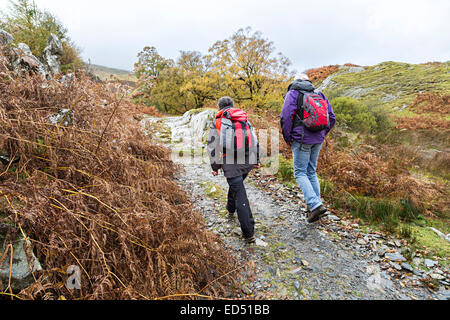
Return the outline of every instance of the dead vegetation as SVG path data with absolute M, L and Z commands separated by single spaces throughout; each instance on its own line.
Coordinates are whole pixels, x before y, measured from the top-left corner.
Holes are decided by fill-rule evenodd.
M 411 109 L 420 114 L 427 113 L 437 113 L 443 116 L 450 115 L 450 95 L 441 95 L 437 93 L 425 92 L 417 95 L 416 99 L 414 101 L 409 107 Z
M 420 159 L 418 151 L 404 146 L 384 145 L 372 146 L 360 145 L 344 151 L 336 148 L 334 143 L 331 139 L 328 148 L 323 150 L 319 164 L 319 174 L 341 189 L 352 194 L 377 198 L 403 199 L 407 197 L 413 203 L 415 207 L 428 215 L 433 216 L 433 212 L 442 212 L 448 214 L 448 209 L 450 205 L 448 187 L 445 183 L 424 180 L 411 174 L 410 170 Z
M 397 129 L 405 129 L 414 131 L 417 130 L 433 130 L 446 131 L 450 129 L 450 120 L 446 118 L 450 115 L 450 95 L 428 92 L 424 92 L 417 95 L 412 104 L 408 106 L 408 109 L 419 115 L 414 117 L 402 116 L 396 118 L 396 125 Z
M 408 117 L 396 117 L 395 120 L 396 124 L 396 128 L 400 130 L 405 129 L 413 131 L 420 130 L 436 130 L 441 131 L 445 130 L 446 131 L 450 130 L 450 121 L 445 119 L 430 116 L 418 115 L 420 116 Z
M 12 225 L 18 235 L 23 230 L 30 239 L 31 248 L 43 266 L 43 272 L 34 274 L 37 282 L 15 296 L 28 299 L 57 299 L 61 297 L 88 299 L 170 299 L 233 296 L 233 289 L 238 287 L 239 266 L 217 236 L 207 231 L 202 216 L 192 208 L 187 196 L 173 180 L 174 173 L 180 169 L 171 160 L 167 148 L 150 144 L 133 117 L 134 106 L 125 100 L 118 98 L 101 83 L 95 83 L 82 74 L 78 74 L 72 82 L 60 83 L 56 81 L 44 82 L 36 76 L 13 77 L 7 67 L 5 59 L 1 59 L 0 74 L 0 152 L 12 158 L 20 156 L 18 164 L 0 164 L 0 223 Z M 66 287 L 67 269 L 71 264 L 81 267 L 81 290 L 70 290 Z M 73 125 L 50 124 L 47 118 L 63 108 L 73 110 Z M 9 243 L 1 243 L 3 253 Z
M 339 65 L 329 65 L 331 66 L 326 66 L 319 68 L 311 69 L 307 71 L 307 74 L 312 82 L 314 83 L 325 80 L 326 78 L 332 74 L 337 72 L 339 69 Z

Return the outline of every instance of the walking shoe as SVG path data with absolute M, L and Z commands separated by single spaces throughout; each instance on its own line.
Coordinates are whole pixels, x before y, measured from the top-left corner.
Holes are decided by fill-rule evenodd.
M 256 241 L 255 237 L 253 236 L 249 238 L 245 238 L 246 243 L 249 244 L 254 244 Z
M 313 212 L 308 213 L 307 218 L 308 223 L 312 223 L 317 221 L 321 219 L 322 217 L 326 216 L 327 209 L 322 205 L 320 206 L 312 211 Z
M 4 165 L 8 165 L 9 163 L 14 164 L 18 163 L 20 160 L 20 156 L 17 156 L 13 159 L 12 159 L 9 157 L 0 155 L 0 163 L 1 161 Z
M 235 214 L 236 213 L 232 212 L 227 211 L 227 213 L 226 217 L 231 220 L 233 220 L 235 216 Z

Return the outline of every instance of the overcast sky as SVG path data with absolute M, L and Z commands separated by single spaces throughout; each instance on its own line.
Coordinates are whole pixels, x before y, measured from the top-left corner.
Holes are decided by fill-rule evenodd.
M 69 30 L 69 36 L 82 50 L 82 56 L 93 63 L 132 71 L 138 52 L 146 46 L 155 46 L 163 57 L 175 59 L 179 56 L 179 51 L 201 51 L 204 55 L 215 41 L 226 39 L 240 28 L 251 27 L 273 42 L 277 52 L 281 52 L 292 61 L 292 68 L 298 71 L 325 65 L 351 63 L 362 65 L 372 65 L 385 61 L 396 61 L 412 63 L 422 63 L 430 61 L 450 61 L 450 0 L 290 0 L 220 0 L 159 0 L 34 0 L 40 9 L 46 9 L 58 17 Z M 4 10 L 9 4 L 9 0 L 0 0 L 0 9 Z

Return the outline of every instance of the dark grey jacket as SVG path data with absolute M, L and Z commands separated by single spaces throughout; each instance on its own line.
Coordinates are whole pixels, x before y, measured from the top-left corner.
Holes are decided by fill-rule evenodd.
M 220 140 L 220 136 L 215 124 L 217 120 L 213 121 L 210 127 L 209 136 L 207 142 L 207 148 L 212 170 L 215 171 L 222 169 L 226 178 L 232 178 L 250 173 L 249 172 L 253 169 L 255 165 L 259 163 L 259 142 L 256 143 L 256 160 L 252 160 L 252 157 L 249 158 L 247 153 L 245 158 L 246 162 L 243 164 L 238 164 L 234 163 L 233 159 L 224 158 L 222 153 Z M 221 109 L 224 110 L 230 108 L 230 107 Z

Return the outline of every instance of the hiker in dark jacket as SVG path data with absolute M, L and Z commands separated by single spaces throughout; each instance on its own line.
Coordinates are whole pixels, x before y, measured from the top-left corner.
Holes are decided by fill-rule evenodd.
M 229 186 L 227 206 L 229 217 L 233 217 L 236 210 L 243 235 L 247 243 L 255 243 L 254 230 L 254 221 L 244 185 L 244 181 L 253 168 L 259 168 L 259 144 L 249 123 L 248 122 L 246 113 L 239 109 L 235 109 L 233 100 L 229 97 L 224 97 L 218 100 L 219 111 L 210 128 L 207 147 L 212 169 L 212 175 L 217 176 L 221 168 L 227 180 Z M 245 153 L 241 162 L 236 159 L 230 150 L 226 151 L 223 146 L 220 138 L 222 121 L 223 118 L 233 118 L 229 115 L 234 115 L 244 122 L 240 123 L 248 123 L 248 133 L 244 136 L 251 135 L 252 145 L 245 149 Z
M 294 82 L 289 86 L 282 111 L 281 116 L 281 122 L 283 137 L 287 144 L 291 147 L 293 154 L 294 175 L 302 192 L 303 192 L 308 209 L 307 221 L 310 223 L 317 221 L 326 215 L 327 209 L 324 207 L 321 199 L 320 186 L 316 171 L 319 156 L 325 137 L 334 126 L 336 122 L 336 118 L 331 105 L 322 92 L 317 91 L 307 75 L 302 73 L 295 77 Z M 313 132 L 304 127 L 301 121 L 296 114 L 298 107 L 298 100 L 302 105 L 304 93 L 315 92 L 325 100 L 328 105 L 328 111 L 329 123 L 327 128 L 317 132 Z

